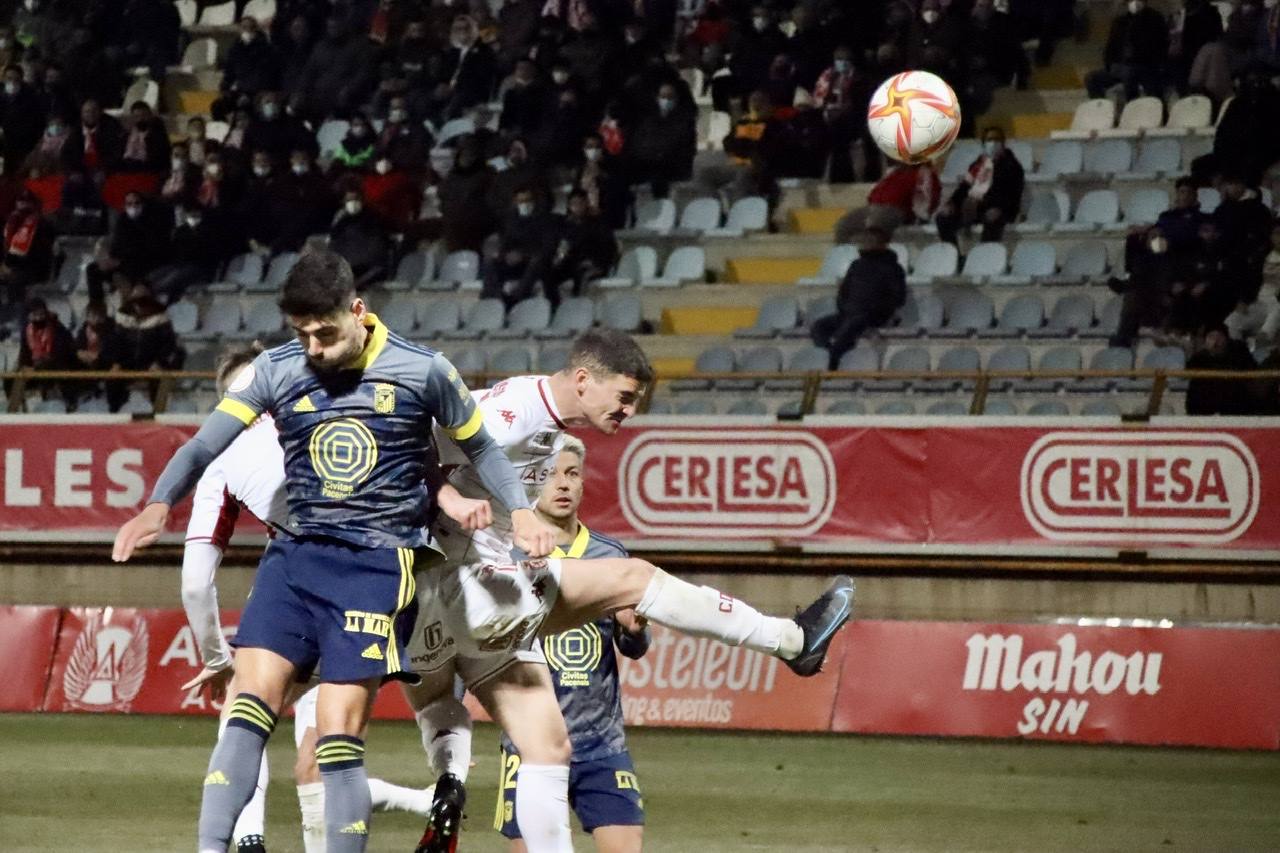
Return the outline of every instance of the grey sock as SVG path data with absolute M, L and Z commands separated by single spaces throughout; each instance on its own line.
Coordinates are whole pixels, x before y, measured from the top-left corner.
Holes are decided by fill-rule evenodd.
M 212 754 L 204 784 L 198 830 L 199 850 L 225 850 L 231 839 L 237 818 L 253 795 L 258 779 L 261 761 L 266 741 L 275 725 L 276 715 L 258 698 L 249 694 L 240 694 L 233 700 L 226 727 Z
M 367 771 L 364 762 L 364 743 L 358 738 L 340 735 L 322 737 L 317 741 L 316 756 L 324 784 L 325 802 L 326 853 L 364 853 L 367 844 L 372 807 Z

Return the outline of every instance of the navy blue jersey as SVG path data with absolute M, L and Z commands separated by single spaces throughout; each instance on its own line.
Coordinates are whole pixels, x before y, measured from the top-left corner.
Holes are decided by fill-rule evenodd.
M 263 352 L 233 384 L 217 409 L 248 423 L 264 411 L 273 414 L 284 454 L 289 513 L 283 526 L 293 534 L 331 537 L 366 548 L 419 547 L 429 544 L 428 517 L 433 501 L 425 476 L 436 422 L 456 441 L 466 440 L 483 430 L 483 418 L 456 370 L 441 353 L 409 343 L 369 314 L 366 321 L 371 337 L 361 357 L 349 367 L 329 373 L 310 367 L 301 344 L 295 341 Z
M 618 668 L 614 647 L 616 621 L 612 617 L 599 619 L 586 625 L 542 638 L 543 649 L 550 669 L 554 686 L 571 741 L 573 762 L 594 761 L 621 753 L 626 750 Z M 567 551 L 557 548 L 553 557 L 594 559 L 628 556 L 624 548 L 615 540 L 589 530 L 581 524 L 578 533 Z M 503 748 L 509 753 L 514 751 L 514 747 L 503 734 Z

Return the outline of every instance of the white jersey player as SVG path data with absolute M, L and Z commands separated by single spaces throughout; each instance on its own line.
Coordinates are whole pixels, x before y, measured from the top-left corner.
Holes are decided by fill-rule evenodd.
M 201 656 L 203 670 L 182 688 L 205 687 L 216 701 L 222 699 L 233 676 L 233 657 L 220 623 L 215 576 L 240 514 L 246 510 L 274 532 L 288 516 L 283 454 L 272 419 L 264 416 L 243 432 L 206 469 L 196 487 L 186 536 L 182 573 L 182 601 Z M 306 853 L 323 853 L 325 845 L 323 784 L 314 762 L 316 739 L 316 688 L 311 688 L 295 702 L 295 742 L 301 759 L 295 769 Z M 264 753 L 256 792 L 238 819 L 233 836 L 240 853 L 253 853 L 263 849 L 265 794 L 268 777 L 267 757 Z M 404 810 L 427 816 L 432 800 L 432 789 L 413 789 L 392 785 L 380 779 L 368 779 L 374 807 L 386 810 Z M 251 347 L 225 356 L 218 370 L 219 397 L 236 374 L 253 360 L 261 348 Z
M 529 853 L 571 853 L 567 795 L 570 742 L 553 688 L 536 643 L 538 634 L 559 632 L 626 609 L 669 628 L 778 656 L 800 676 L 817 674 L 833 635 L 852 613 L 853 580 L 842 576 L 794 620 L 770 617 L 710 587 L 696 587 L 641 559 L 517 559 L 512 556 L 511 522 L 488 503 L 489 495 L 465 464 L 449 473 L 449 481 L 474 509 L 457 508 L 447 514 L 468 523 L 437 522 L 437 540 L 448 557 L 444 565 L 427 569 L 419 576 L 419 624 L 409 645 L 410 667 L 424 675 L 423 684 L 405 691 L 418 708 L 450 689 L 455 669 L 523 756 L 516 794 L 516 815 Z M 552 470 L 566 429 L 585 425 L 610 435 L 632 414 L 653 373 L 645 355 L 628 335 L 593 330 L 576 340 L 565 369 L 551 376 L 512 378 L 477 398 L 487 431 L 503 448 L 534 500 Z M 437 785 L 437 820 L 445 780 Z M 460 813 L 463 796 L 458 793 L 455 807 Z

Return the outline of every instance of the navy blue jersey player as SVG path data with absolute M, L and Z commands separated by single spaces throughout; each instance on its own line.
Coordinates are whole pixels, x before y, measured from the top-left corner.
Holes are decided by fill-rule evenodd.
M 235 673 L 241 692 L 232 699 L 227 726 L 214 751 L 205 781 L 199 827 L 199 851 L 224 853 L 237 816 L 253 792 L 262 752 L 292 681 L 310 673 L 321 659 L 316 758 L 324 781 L 327 851 L 364 851 L 369 831 L 370 805 L 363 759 L 363 734 L 372 698 L 383 679 L 402 677 L 404 644 L 415 610 L 414 563 L 434 554 L 426 527 L 434 496 L 425 478 L 434 425 L 439 424 L 481 472 L 493 495 L 511 510 L 517 538 L 530 553 L 545 555 L 554 547 L 553 532 L 537 519 L 504 452 L 492 441 L 465 384 L 441 353 L 411 344 L 388 330 L 356 294 L 350 267 L 336 253 L 305 253 L 284 282 L 278 302 L 298 340 L 264 352 L 241 374 L 195 436 L 177 452 L 160 477 L 146 508 L 118 532 L 113 555 L 118 562 L 162 533 L 170 508 L 190 491 L 206 466 L 263 412 L 274 416 L 285 458 L 289 515 L 264 555 L 236 637 Z
M 613 647 L 632 659 L 645 655 L 650 638 L 642 620 L 629 610 L 563 632 L 542 637 L 543 648 L 572 746 L 569 785 L 569 803 L 601 853 L 638 853 L 642 847 L 644 815 L 642 796 L 625 740 L 617 661 Z M 578 520 L 578 509 L 582 500 L 585 447 L 579 439 L 568 435 L 534 511 L 559 530 L 554 557 L 591 559 L 628 556 L 617 541 L 590 530 Z M 504 733 L 500 769 L 500 787 L 494 827 L 511 840 L 512 853 L 522 853 L 525 849 L 514 811 L 520 756 Z

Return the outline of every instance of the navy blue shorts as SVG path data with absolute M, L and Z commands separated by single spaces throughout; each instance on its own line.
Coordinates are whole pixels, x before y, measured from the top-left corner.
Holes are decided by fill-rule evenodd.
M 643 800 L 629 752 L 624 751 L 602 759 L 582 762 L 574 761 L 570 764 L 569 803 L 587 833 L 604 826 L 644 826 Z M 494 827 L 509 839 L 522 838 L 515 815 L 516 787 L 520 762 L 519 754 L 502 750 L 500 769 L 500 788 Z
M 320 680 L 330 682 L 353 682 L 377 677 L 413 680 L 412 674 L 404 670 L 405 649 L 416 615 L 413 549 L 370 549 L 356 547 L 335 539 L 277 537 L 269 544 L 263 556 L 233 644 L 238 647 L 264 648 L 283 656 L 298 667 L 300 679 L 309 675 L 321 661 Z

